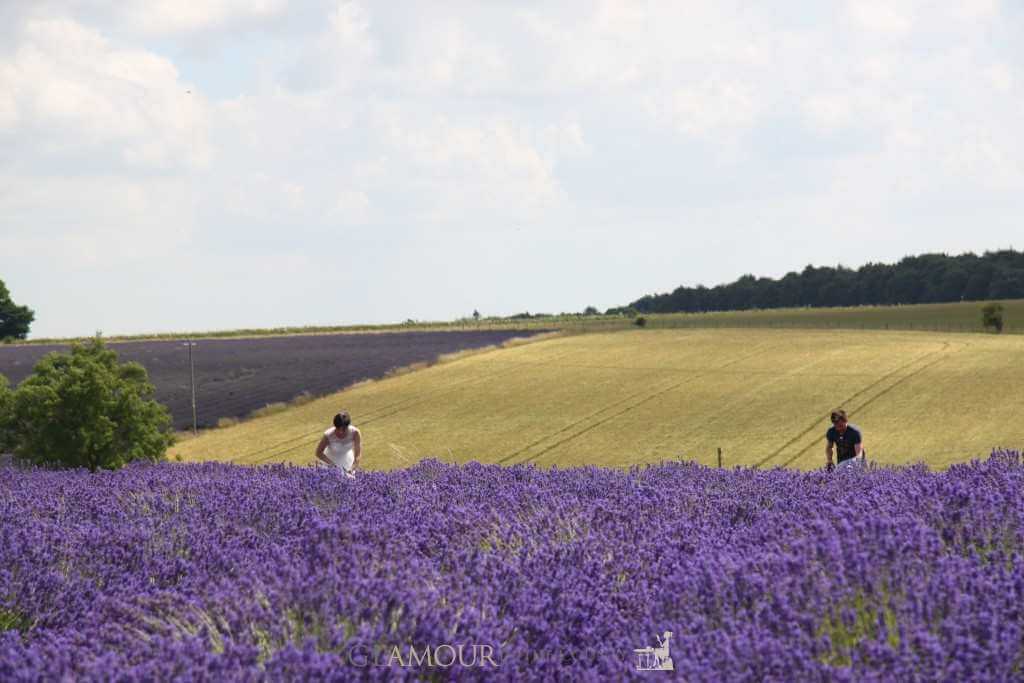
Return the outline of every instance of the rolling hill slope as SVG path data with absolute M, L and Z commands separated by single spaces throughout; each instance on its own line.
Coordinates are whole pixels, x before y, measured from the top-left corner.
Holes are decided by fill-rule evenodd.
M 665 459 L 687 459 L 713 465 L 720 446 L 727 464 L 811 468 L 821 466 L 827 412 L 842 405 L 864 430 L 870 458 L 883 464 L 924 460 L 936 468 L 986 454 L 995 446 L 1018 447 L 1024 443 L 1024 424 L 1017 418 L 1024 399 L 1024 337 L 1010 336 L 833 330 L 639 330 L 562 337 L 488 352 L 357 387 L 284 412 L 204 434 L 176 445 L 170 454 L 188 460 L 218 460 L 249 464 L 284 462 L 312 464 L 314 446 L 336 410 L 347 407 L 365 436 L 365 466 L 376 470 L 405 466 L 429 455 L 446 460 L 569 466 L 583 464 L 622 466 Z

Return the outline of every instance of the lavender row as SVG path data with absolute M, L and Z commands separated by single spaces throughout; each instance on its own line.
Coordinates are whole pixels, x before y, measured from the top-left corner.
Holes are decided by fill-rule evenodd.
M 214 339 L 206 337 L 195 342 L 193 353 L 197 398 L 197 422 L 200 427 L 216 426 L 219 418 L 242 417 L 270 403 L 290 401 L 305 391 L 315 396 L 331 393 L 362 380 L 382 377 L 392 368 L 436 360 L 442 354 L 500 344 L 514 337 L 527 337 L 546 330 L 474 330 L 347 334 L 299 335 L 272 337 Z M 109 343 L 108 348 L 118 352 L 121 361 L 136 361 L 144 366 L 155 389 L 155 398 L 170 409 L 175 429 L 184 429 L 192 425 L 191 396 L 191 376 L 188 348 L 180 339 Z M 67 352 L 67 345 L 0 345 L 0 374 L 5 374 L 13 387 L 31 374 L 33 367 L 47 352 Z
M 1024 677 L 1024 473 L 1019 453 L 1000 451 L 987 460 L 932 473 L 921 467 L 827 474 L 788 471 L 716 470 L 679 462 L 633 470 L 505 468 L 475 464 L 456 467 L 429 460 L 405 471 L 365 474 L 352 483 L 328 471 L 281 466 L 243 468 L 217 464 L 140 466 L 97 474 L 0 469 L 0 648 L 0 680 L 78 679 L 391 680 L 642 679 L 637 653 L 669 631 L 673 672 L 685 680 L 1004 680 Z

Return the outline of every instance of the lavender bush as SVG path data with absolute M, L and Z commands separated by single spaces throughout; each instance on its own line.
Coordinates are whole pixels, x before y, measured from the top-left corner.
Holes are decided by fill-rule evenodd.
M 102 680 L 603 679 L 678 677 L 688 680 L 1004 680 L 1024 677 L 1024 471 L 1019 453 L 999 451 L 988 459 L 932 474 L 922 467 L 862 472 L 726 471 L 676 463 L 625 471 L 590 468 L 559 470 L 424 462 L 406 471 L 365 474 L 352 483 L 330 471 L 277 466 L 250 469 L 223 465 L 135 465 L 115 473 L 0 470 L 0 680 Z M 639 673 L 634 649 L 652 645 L 669 630 L 674 674 Z M 464 646 L 462 663 L 443 667 L 441 646 Z M 410 663 L 408 647 L 434 649 L 435 662 Z

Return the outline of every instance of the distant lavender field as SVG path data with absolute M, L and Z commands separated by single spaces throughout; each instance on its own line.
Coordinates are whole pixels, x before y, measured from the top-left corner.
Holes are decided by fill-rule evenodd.
M 226 339 L 203 338 L 196 341 L 194 360 L 197 389 L 197 422 L 200 427 L 216 426 L 219 418 L 242 417 L 270 403 L 289 401 L 302 392 L 320 395 L 338 391 L 360 380 L 381 377 L 390 369 L 435 359 L 442 354 L 500 344 L 514 337 L 531 336 L 547 330 L 475 330 L 471 331 L 437 331 L 353 334 L 328 334 Z M 108 343 L 121 360 L 138 362 L 144 366 L 155 389 L 155 398 L 169 408 L 175 428 L 184 429 L 192 425 L 190 371 L 187 348 L 181 339 Z M 33 366 L 48 352 L 67 352 L 67 345 L 0 345 L 0 372 L 14 385 L 32 373 Z
M 403 472 L 365 473 L 352 483 L 329 471 L 280 466 L 245 468 L 217 464 L 137 466 L 115 473 L 0 471 L 0 680 L 182 680 L 523 679 L 615 680 L 672 675 L 639 673 L 646 652 L 667 632 L 674 675 L 686 680 L 1004 680 L 1024 678 L 1024 467 L 1018 452 L 996 452 L 989 459 L 931 474 L 924 467 L 840 473 L 710 469 L 688 464 L 667 464 L 628 471 L 587 468 L 560 470 L 424 462 Z M 432 661 L 411 662 L 409 651 L 432 649 Z M 458 645 L 463 645 L 463 662 L 444 666 Z

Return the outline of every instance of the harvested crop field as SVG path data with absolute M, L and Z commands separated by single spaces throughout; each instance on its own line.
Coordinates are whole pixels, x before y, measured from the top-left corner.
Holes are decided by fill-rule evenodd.
M 947 334 L 848 330 L 717 330 L 643 330 L 569 336 L 483 353 L 343 392 L 303 406 L 179 443 L 170 452 L 187 460 L 222 460 L 248 464 L 271 462 L 312 463 L 314 447 L 339 405 L 348 408 L 364 436 L 365 467 L 375 469 L 403 468 L 426 456 L 446 460 L 569 466 L 588 464 L 616 466 L 684 459 L 715 465 L 718 448 L 723 448 L 725 465 L 812 469 L 824 465 L 824 438 L 830 409 L 842 405 L 864 432 L 869 455 L 875 463 L 898 464 L 922 460 L 937 468 L 983 455 L 1000 446 L 1019 448 L 1024 442 L 1024 426 L 1018 418 L 1024 399 L 1024 337 L 1016 335 Z
M 242 417 L 271 403 L 290 401 L 304 392 L 317 395 L 336 391 L 362 380 L 381 377 L 394 368 L 432 361 L 443 354 L 500 344 L 512 338 L 538 334 L 541 330 L 484 330 L 478 331 L 311 335 L 233 339 L 205 339 L 195 342 L 194 357 L 197 392 L 197 420 L 200 427 L 215 426 L 220 418 Z M 108 345 L 124 361 L 136 361 L 145 367 L 155 388 L 156 398 L 170 409 L 176 430 L 191 427 L 191 395 L 188 351 L 183 339 L 114 343 Z M 50 351 L 67 351 L 68 345 L 0 345 L 0 372 L 14 385 L 30 375 L 36 362 Z

